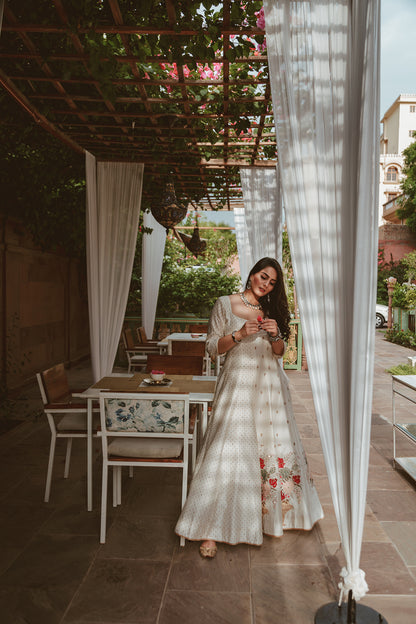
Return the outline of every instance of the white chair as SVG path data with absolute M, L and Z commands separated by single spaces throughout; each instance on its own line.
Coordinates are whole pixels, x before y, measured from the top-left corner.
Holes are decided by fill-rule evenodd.
M 113 506 L 121 505 L 121 467 L 126 466 L 138 466 L 172 468 L 182 469 L 182 488 L 181 507 L 183 507 L 187 496 L 189 429 L 189 396 L 185 394 L 137 393 L 122 393 L 102 392 L 100 396 L 100 407 L 101 429 L 97 434 L 102 437 L 102 453 L 103 459 L 100 543 L 105 543 L 108 482 L 108 467 L 113 466 Z M 185 538 L 180 537 L 180 545 L 184 546 Z
M 87 438 L 87 404 L 79 400 L 73 401 L 69 387 L 64 364 L 62 363 L 36 374 L 44 407 L 51 433 L 49 456 L 44 501 L 48 503 L 50 496 L 51 484 L 56 445 L 56 439 L 61 438 L 67 439 L 66 455 L 64 473 L 64 477 L 68 479 L 73 438 Z M 93 424 L 93 435 L 96 436 L 99 420 L 97 415 Z M 93 411 L 98 414 L 98 408 Z

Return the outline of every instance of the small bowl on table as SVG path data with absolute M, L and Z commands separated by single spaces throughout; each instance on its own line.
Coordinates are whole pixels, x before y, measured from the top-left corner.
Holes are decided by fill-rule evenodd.
M 160 382 L 165 378 L 165 372 L 163 371 L 156 370 L 152 370 L 150 373 L 151 378 L 153 381 Z

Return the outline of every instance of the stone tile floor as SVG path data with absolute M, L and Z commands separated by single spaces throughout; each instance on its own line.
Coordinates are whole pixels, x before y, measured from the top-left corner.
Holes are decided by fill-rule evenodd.
M 133 479 L 124 478 L 122 505 L 115 511 L 109 506 L 107 544 L 99 545 L 99 522 L 100 474 L 99 444 L 95 445 L 94 511 L 86 512 L 85 445 L 81 440 L 74 445 L 69 480 L 63 480 L 64 444 L 58 444 L 51 498 L 48 504 L 42 502 L 49 444 L 49 431 L 44 416 L 32 416 L 0 436 L 0 553 L 0 620 L 2 624 L 245 624 L 311 624 L 317 608 L 338 598 L 336 586 L 343 559 L 314 412 L 308 372 L 289 371 L 295 414 L 313 475 L 325 512 L 325 517 L 311 532 L 293 531 L 278 539 L 266 538 L 262 547 L 221 545 L 214 561 L 202 560 L 198 554 L 198 544 L 189 542 L 181 549 L 173 529 L 179 510 L 179 472 L 166 469 L 136 469 Z M 411 351 L 384 341 L 379 330 L 376 341 L 372 435 L 367 503 L 361 566 L 365 571 L 370 590 L 363 602 L 382 613 L 389 624 L 414 624 L 416 620 L 416 498 L 414 481 L 392 466 L 391 379 L 384 369 L 406 361 Z M 33 385 L 22 393 L 12 418 L 19 418 L 26 409 L 34 411 L 41 407 L 37 386 Z M 88 386 L 92 380 L 89 368 L 83 364 L 67 371 L 73 387 Z M 397 406 L 403 421 L 415 420 L 413 405 L 401 400 Z M 411 455 L 415 452 L 406 441 L 399 440 L 400 452 Z

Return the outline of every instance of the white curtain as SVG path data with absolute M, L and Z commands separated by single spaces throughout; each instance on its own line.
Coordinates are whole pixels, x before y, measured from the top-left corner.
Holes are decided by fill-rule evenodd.
M 245 284 L 250 270 L 253 265 L 252 256 L 245 214 L 244 206 L 236 206 L 234 209 L 234 217 L 235 231 L 240 270 L 241 281 L 243 287 Z
M 240 168 L 240 177 L 242 189 L 244 206 L 244 214 L 250 251 L 249 271 L 259 259 L 266 256 L 276 258 L 281 264 L 282 252 L 282 200 L 279 167 L 275 168 L 263 168 L 259 167 L 245 168 Z
M 135 163 L 105 162 L 97 162 L 94 156 L 87 152 L 86 157 L 87 203 L 87 269 L 91 352 L 93 375 L 95 381 L 112 372 L 114 361 L 117 351 L 126 308 L 136 245 L 141 199 L 144 165 Z
M 376 285 L 377 211 L 377 167 L 379 104 L 379 0 L 265 0 L 266 39 L 286 217 L 313 395 L 333 502 L 346 561 L 346 568 L 341 571 L 343 597 L 350 588 L 357 600 L 368 590 L 364 572 L 359 568 L 367 484 L 374 350 L 374 318 Z
M 166 229 L 156 221 L 150 211 L 143 214 L 143 225 L 145 229 L 142 240 L 142 322 L 147 338 L 152 340 L 159 289 L 166 237 Z M 151 233 L 145 231 L 149 228 L 153 229 Z

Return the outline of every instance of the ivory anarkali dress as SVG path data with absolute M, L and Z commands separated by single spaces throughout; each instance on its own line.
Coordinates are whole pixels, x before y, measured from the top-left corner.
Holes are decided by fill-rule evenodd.
M 190 540 L 212 540 L 234 544 L 243 542 L 259 546 L 263 540 L 263 533 L 280 537 L 285 529 L 310 529 L 323 515 L 317 492 L 310 478 L 306 459 L 294 418 L 287 378 L 277 356 L 273 352 L 267 333 L 262 330 L 245 338 L 226 354 L 225 362 L 218 378 L 211 415 L 202 447 L 199 454 L 187 499 L 175 529 L 176 533 Z M 230 298 L 224 295 L 216 301 L 211 314 L 207 337 L 207 349 L 212 358 L 216 358 L 218 340 L 223 336 L 241 328 L 246 320 L 233 314 Z

